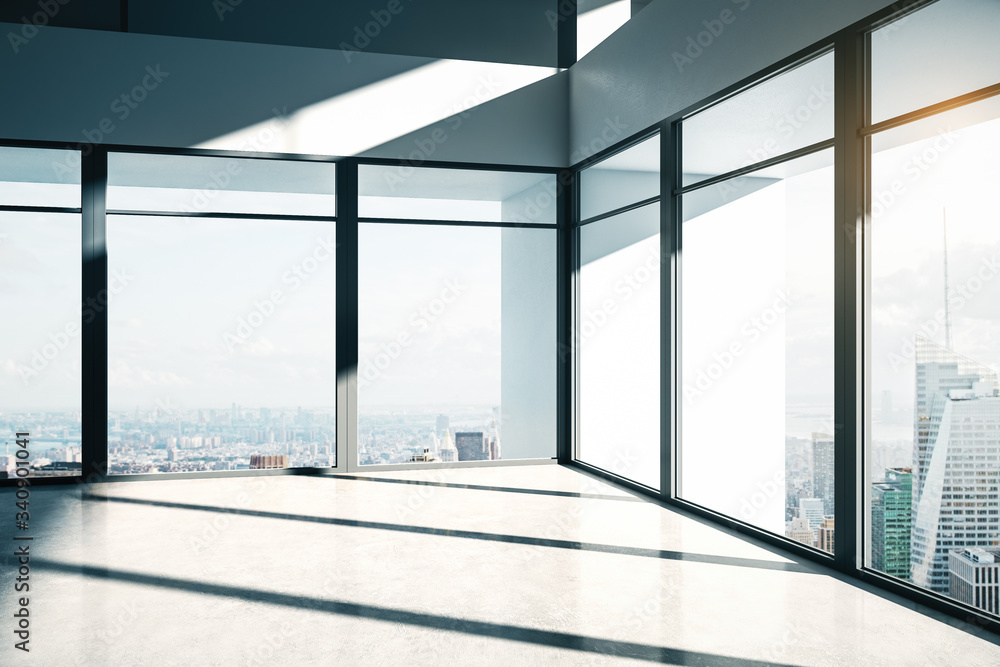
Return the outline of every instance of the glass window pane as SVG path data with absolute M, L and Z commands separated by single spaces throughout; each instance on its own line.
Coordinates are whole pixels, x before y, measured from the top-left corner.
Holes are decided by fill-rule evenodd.
M 634 210 L 580 227 L 579 314 L 572 345 L 578 350 L 578 458 L 585 462 L 656 489 L 660 488 L 660 206 L 651 204 Z
M 556 224 L 557 177 L 551 174 L 394 166 L 359 165 L 359 216 L 363 218 L 379 218 Z
M 687 185 L 769 159 L 832 138 L 834 133 L 834 54 L 830 52 L 754 87 L 683 121 L 682 130 L 683 185 Z
M 108 273 L 112 302 L 108 309 L 109 472 L 114 473 L 180 472 L 275 467 L 322 467 L 335 465 L 336 418 L 335 319 L 335 224 L 323 222 L 108 216 Z
M 0 331 L 0 477 L 14 477 L 19 461 L 28 461 L 29 476 L 79 475 L 81 468 L 81 288 L 82 236 L 80 215 L 19 212 L 0 212 L 0 289 L 4 311 L 4 323 Z M 28 432 L 27 459 L 18 458 L 17 432 Z
M 660 136 L 656 135 L 638 144 L 580 172 L 581 184 L 581 219 L 585 219 L 660 195 Z
M 555 282 L 556 232 L 551 230 L 374 223 L 359 225 L 359 460 L 362 465 L 406 462 L 550 458 L 555 455 L 556 382 Z
M 876 135 L 872 142 L 869 315 L 867 325 L 869 343 L 867 389 L 871 398 L 867 419 L 870 508 L 869 563 L 873 568 L 996 614 L 1000 609 L 983 597 L 976 601 L 975 573 L 997 572 L 990 559 L 1000 559 L 1000 515 L 996 499 L 1000 493 L 1000 405 L 996 369 L 1000 367 L 1000 279 L 1000 228 L 997 224 L 995 193 L 1000 177 L 1000 99 L 996 98 Z
M 110 153 L 109 158 L 108 209 L 122 211 L 158 211 L 196 213 L 236 213 L 335 216 L 335 165 L 331 163 L 129 153 Z
M 832 553 L 834 501 L 833 459 L 835 428 L 833 420 L 834 364 L 834 189 L 833 150 L 827 150 L 818 166 L 812 157 L 783 165 L 784 175 L 756 173 L 698 191 L 699 197 L 683 196 L 681 359 L 681 496 L 686 500 Z
M 1000 41 L 996 38 L 1000 23 L 1000 4 L 994 0 L 940 0 L 873 32 L 871 38 L 872 82 L 872 122 L 878 122 L 992 85 L 1000 83 Z
M 81 207 L 81 157 L 79 151 L 11 147 L 0 147 L 0 206 L 32 206 L 76 208 Z

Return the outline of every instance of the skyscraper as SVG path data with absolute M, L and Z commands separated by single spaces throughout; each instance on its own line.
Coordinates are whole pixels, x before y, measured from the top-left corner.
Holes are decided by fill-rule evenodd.
M 991 547 L 1000 544 L 1000 517 L 997 513 L 997 499 L 1000 494 L 1000 399 L 997 395 L 997 374 L 991 369 L 918 336 L 916 340 L 916 389 L 914 419 L 914 460 L 916 471 L 913 481 L 913 520 L 911 538 L 911 575 L 915 584 L 943 594 L 950 592 L 948 553 L 953 549 L 967 547 Z
M 436 417 L 436 432 L 438 436 L 443 437 L 445 432 L 449 430 L 450 426 L 450 421 L 448 415 L 441 414 Z
M 458 459 L 462 461 L 481 460 L 489 460 L 489 453 L 485 446 L 484 433 L 481 431 L 473 432 L 456 432 L 455 437 L 455 446 L 458 452 Z
M 500 437 L 495 415 L 491 419 L 491 425 L 487 436 L 485 445 L 487 452 L 487 458 L 490 460 L 498 460 L 501 458 Z
M 885 481 L 873 483 L 871 497 L 872 508 L 871 513 L 871 566 L 879 571 L 904 580 L 910 580 L 911 554 L 910 546 L 912 523 L 912 468 L 890 468 L 885 471 Z
M 816 498 L 801 498 L 799 505 L 799 516 L 807 520 L 811 529 L 815 531 L 819 528 L 823 521 L 825 515 L 824 510 L 824 505 L 822 499 Z
M 796 517 L 786 524 L 786 536 L 796 541 L 813 547 L 815 543 L 815 533 L 810 527 L 807 519 L 803 517 Z
M 949 553 L 949 595 L 965 603 L 994 614 L 1000 613 L 1000 549 L 983 549 L 974 547 L 967 549 L 955 549 Z
M 835 533 L 835 520 L 833 516 L 825 516 L 817 532 L 817 539 L 816 546 L 820 549 L 829 553 L 834 553 Z
M 812 470 L 810 443 L 800 439 L 786 437 L 784 462 L 785 470 L 785 522 L 789 522 L 798 516 L 799 502 L 801 498 L 812 498 Z
M 444 439 L 440 447 L 440 460 L 443 462 L 451 462 L 459 460 L 459 453 L 452 439 L 450 431 L 445 431 Z
M 834 486 L 835 476 L 834 457 L 835 453 L 834 438 L 829 435 L 818 433 L 812 433 L 812 462 L 813 484 L 813 497 L 823 500 L 824 515 L 834 515 Z

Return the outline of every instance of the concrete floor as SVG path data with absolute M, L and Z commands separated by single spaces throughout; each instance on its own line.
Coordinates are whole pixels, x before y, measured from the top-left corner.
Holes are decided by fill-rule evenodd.
M 706 524 L 640 500 L 589 477 L 555 465 L 359 474 L 353 478 L 280 477 L 162 481 L 32 489 L 31 502 L 31 541 L 30 654 L 14 650 L 14 548 L 3 546 L 0 665 L 588 665 L 662 663 L 682 665 L 999 665 L 1000 649 L 994 636 L 881 593 L 866 589 Z M 12 546 L 15 499 L 12 488 L 0 491 L 0 540 Z

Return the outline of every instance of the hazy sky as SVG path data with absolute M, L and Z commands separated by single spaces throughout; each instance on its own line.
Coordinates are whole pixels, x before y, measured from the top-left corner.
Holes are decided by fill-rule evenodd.
M 391 404 L 500 404 L 501 269 L 501 228 L 451 227 L 434 225 L 362 224 L 359 231 L 359 383 L 359 408 Z
M 81 390 L 80 378 L 81 240 L 80 216 L 73 214 L 52 214 L 0 212 L 0 301 L 3 305 L 4 319 L 0 332 L 0 411 L 29 409 L 50 410 L 79 409 Z
M 109 408 L 118 409 L 151 408 L 164 401 L 177 408 L 226 407 L 235 402 L 247 407 L 333 407 L 335 399 L 335 260 L 332 254 L 336 236 L 333 223 L 167 218 L 113 217 L 109 221 L 109 273 L 122 272 L 130 281 L 115 299 L 109 311 Z
M 996 190 L 1000 175 L 996 154 L 1000 146 L 1000 122 L 996 120 L 947 133 L 948 117 L 927 124 L 931 137 L 874 155 L 874 192 L 889 204 L 873 218 L 871 234 L 872 272 L 871 359 L 873 396 L 880 400 L 882 390 L 891 390 L 896 409 L 912 410 L 914 375 L 913 357 L 904 344 L 923 330 L 932 339 L 944 345 L 944 327 L 934 324 L 936 312 L 944 307 L 943 212 L 947 211 L 948 255 L 952 296 L 951 313 L 954 351 L 1000 369 L 1000 320 L 997 316 L 997 304 L 1000 297 L 1000 212 L 996 207 Z M 891 195 L 893 182 L 901 194 Z

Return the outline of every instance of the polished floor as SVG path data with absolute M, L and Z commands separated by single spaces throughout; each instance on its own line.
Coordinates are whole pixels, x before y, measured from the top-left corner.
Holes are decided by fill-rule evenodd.
M 14 649 L 16 597 L 14 547 L 4 546 L 0 664 L 49 666 L 200 665 L 619 665 L 658 663 L 690 665 L 999 665 L 1000 645 L 993 635 L 835 576 L 818 566 L 799 562 L 707 524 L 638 499 L 590 477 L 556 465 L 415 471 L 335 477 L 270 477 L 140 482 L 32 489 L 30 530 L 15 531 L 13 489 L 0 490 L 8 519 L 0 518 L 0 540 L 12 546 L 12 534 L 30 535 L 30 654 Z

